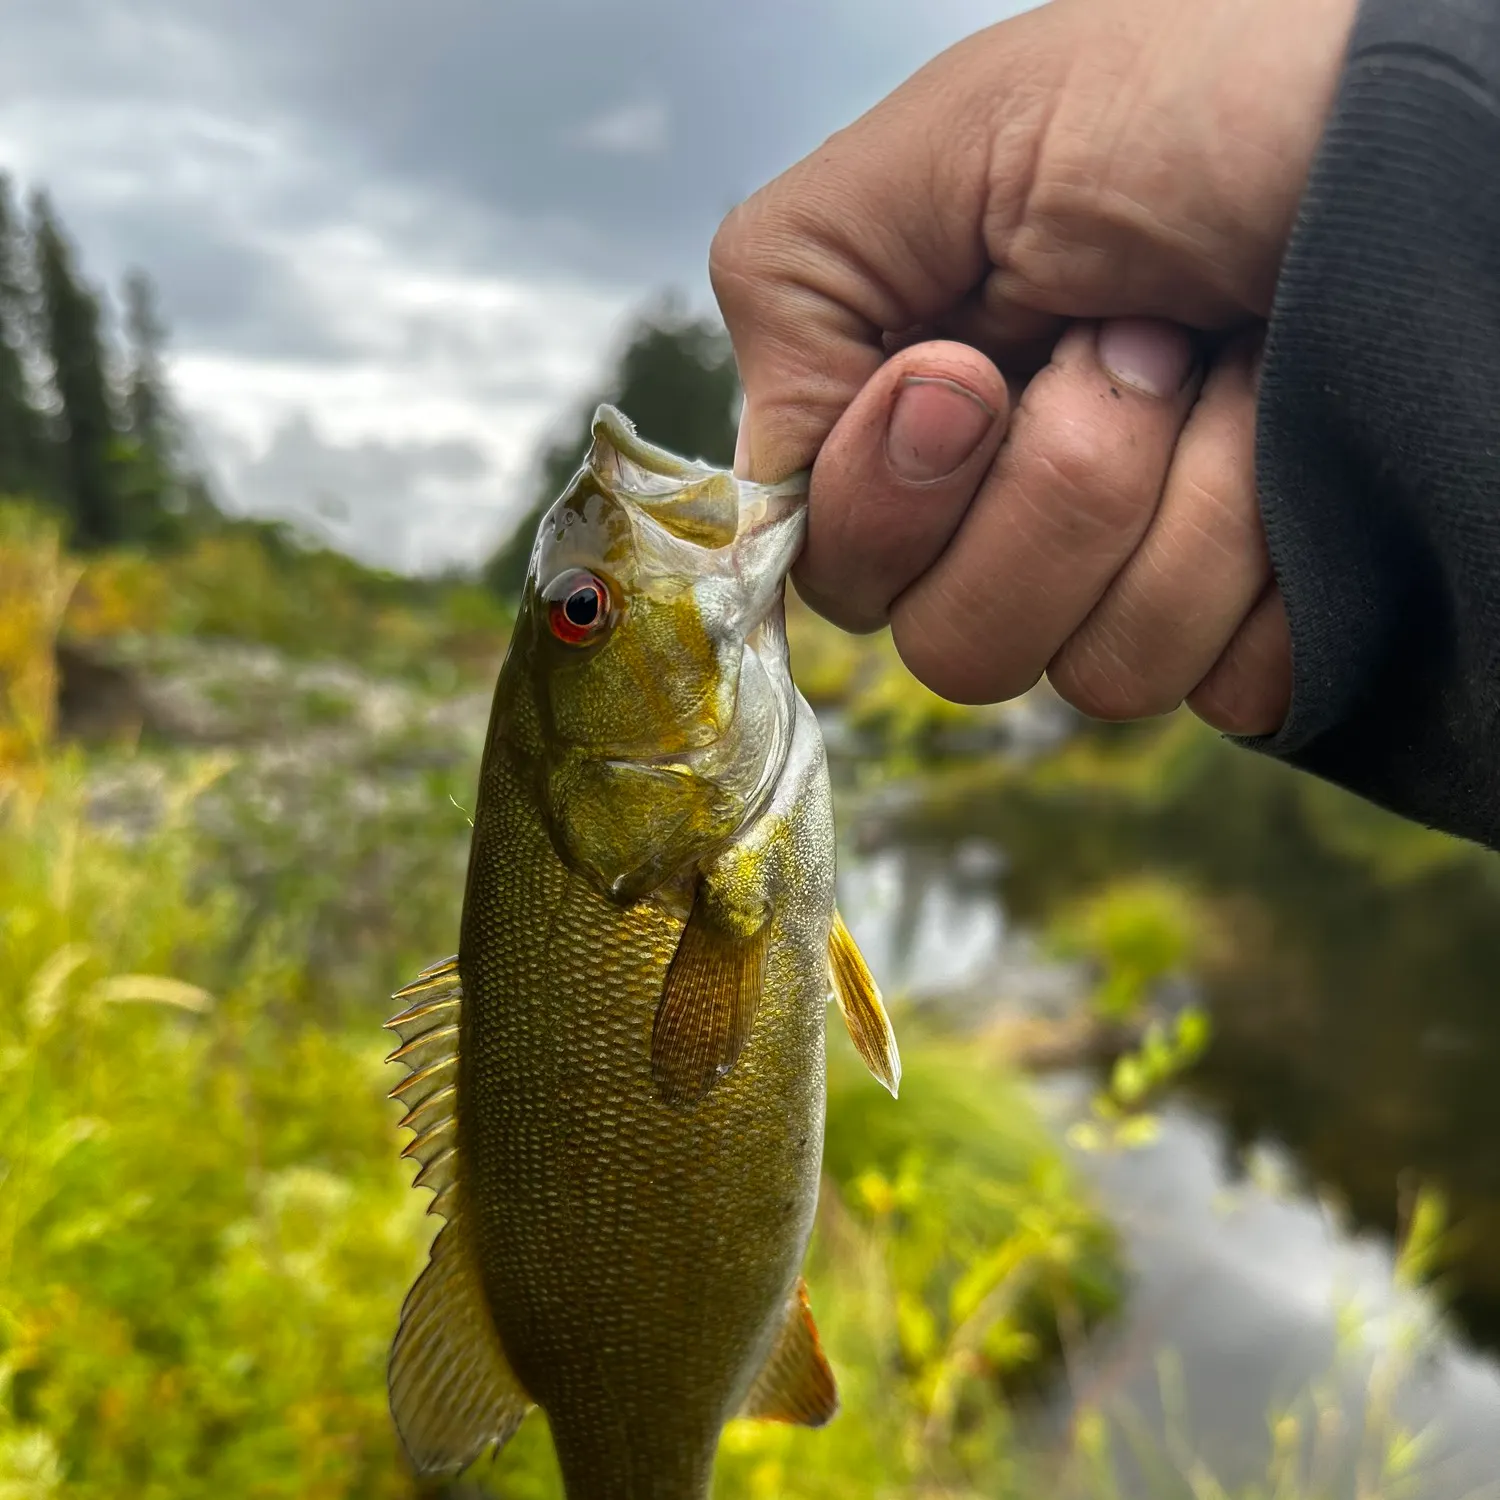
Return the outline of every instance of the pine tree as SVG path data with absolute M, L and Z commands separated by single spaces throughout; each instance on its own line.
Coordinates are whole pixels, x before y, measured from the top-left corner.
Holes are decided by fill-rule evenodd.
M 601 392 L 582 406 L 564 438 L 548 447 L 540 457 L 536 499 L 507 541 L 492 556 L 483 571 L 488 584 L 505 598 L 518 598 L 524 583 L 535 534 L 542 516 L 576 471 L 588 448 L 591 415 L 602 400 L 617 405 L 635 424 L 644 438 L 681 454 L 725 466 L 732 463 L 736 438 L 734 410 L 738 389 L 736 370 L 727 335 L 712 320 L 687 318 L 670 300 L 645 312 L 631 329 L 619 360 Z
M 128 362 L 121 396 L 126 438 L 121 450 L 124 473 L 120 481 L 129 504 L 131 533 L 144 540 L 163 544 L 180 532 L 190 496 L 179 465 L 181 443 L 167 385 L 164 362 L 167 331 L 159 310 L 155 286 L 145 271 L 135 270 L 126 275 L 123 290 Z
M 44 194 L 37 193 L 32 202 L 32 234 L 42 341 L 58 406 L 59 473 L 61 497 L 72 522 L 72 542 L 82 548 L 105 546 L 124 540 L 132 530 L 129 503 L 121 491 L 120 465 L 115 461 L 118 436 L 101 338 L 99 302 L 75 274 L 73 253 Z
M 41 496 L 47 492 L 48 443 L 44 422 L 34 404 L 28 371 L 30 312 L 19 225 L 8 178 L 0 174 L 0 494 Z
M 132 270 L 124 280 L 125 325 L 130 360 L 125 389 L 125 414 L 128 433 L 145 448 L 166 462 L 170 459 L 171 417 L 162 362 L 167 333 L 159 311 L 155 285 L 144 271 Z

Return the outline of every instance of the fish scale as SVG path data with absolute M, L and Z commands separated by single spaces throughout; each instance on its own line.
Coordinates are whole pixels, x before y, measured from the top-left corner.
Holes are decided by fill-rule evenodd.
M 661 1412 L 635 1411 L 631 1391 L 685 1404 L 682 1426 L 716 1429 L 741 1384 L 739 1348 L 769 1341 L 772 1320 L 793 1285 L 812 1214 L 821 1141 L 823 1020 L 828 978 L 818 945 L 809 964 L 784 944 L 771 963 L 786 974 L 758 1020 L 757 1047 L 692 1116 L 662 1105 L 651 1082 L 649 1041 L 655 1005 L 684 924 L 645 904 L 622 910 L 580 881 L 569 881 L 538 823 L 523 830 L 516 774 L 501 759 L 483 791 L 514 814 L 477 844 L 459 963 L 470 948 L 517 958 L 477 967 L 466 989 L 464 1054 L 474 1057 L 464 1149 L 473 1172 L 480 1259 L 513 1368 L 527 1390 L 548 1410 L 560 1448 L 572 1441 L 565 1416 L 593 1392 L 576 1388 L 580 1370 L 625 1387 L 626 1422 L 660 1428 Z M 517 899 L 509 871 L 536 863 L 555 871 L 536 909 Z M 791 1234 L 769 1236 L 764 1221 L 791 1200 Z M 805 906 L 826 912 L 831 892 L 810 888 Z M 489 1099 L 505 1101 L 493 1126 L 486 1117 Z M 606 1348 L 616 1351 L 610 1364 L 584 1357 Z M 539 937 L 535 914 L 555 911 Z
M 799 1275 L 816 1208 L 825 1097 L 824 1024 L 832 994 L 870 1067 L 895 1093 L 900 1064 L 876 987 L 835 912 L 832 803 L 817 721 L 791 684 L 780 620 L 782 580 L 802 534 L 801 497 L 788 488 L 752 487 L 644 445 L 618 415 L 602 409 L 589 461 L 543 522 L 511 648 L 500 674 L 483 758 L 457 958 L 427 971 L 399 997 L 410 1004 L 396 1019 L 416 1155 L 442 1192 L 432 1205 L 448 1219 L 404 1307 L 391 1361 L 392 1411 L 418 1473 L 453 1474 L 506 1441 L 533 1405 L 546 1411 L 570 1500 L 701 1500 L 708 1492 L 720 1429 L 735 1413 L 817 1426 L 833 1417 L 837 1397 Z M 560 617 L 571 589 L 585 605 Z

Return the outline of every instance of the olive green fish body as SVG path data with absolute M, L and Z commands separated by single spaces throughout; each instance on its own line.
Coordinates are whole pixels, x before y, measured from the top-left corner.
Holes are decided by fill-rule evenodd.
M 822 1146 L 828 934 L 833 910 L 832 822 L 821 747 L 808 713 L 788 764 L 789 784 L 763 816 L 778 825 L 767 979 L 750 1046 L 732 1071 L 690 1112 L 659 1100 L 650 1066 L 652 1021 L 685 918 L 647 900 L 622 909 L 560 863 L 526 794 L 526 776 L 502 753 L 485 773 L 460 955 L 466 990 L 459 1139 L 470 1170 L 481 1272 L 501 1342 L 521 1384 L 547 1412 L 571 1496 L 704 1494 L 720 1427 L 739 1407 L 767 1354 L 794 1286 L 812 1224 Z
M 737 1414 L 818 1426 L 835 1414 L 837 1395 L 799 1275 L 816 1208 L 825 1098 L 824 1015 L 834 995 L 860 1053 L 894 1095 L 900 1063 L 878 992 L 835 908 L 833 819 L 825 755 L 815 718 L 791 683 L 782 615 L 782 585 L 805 526 L 801 485 L 755 486 L 643 444 L 617 413 L 601 408 L 588 461 L 541 525 L 518 621 L 497 688 L 481 771 L 458 953 L 399 992 L 407 1007 L 394 1018 L 411 1155 L 445 1225 L 404 1305 L 388 1371 L 392 1410 L 407 1453 L 420 1475 L 452 1474 L 505 1443 L 534 1405 L 546 1410 L 570 1500 L 704 1500 L 723 1423 Z

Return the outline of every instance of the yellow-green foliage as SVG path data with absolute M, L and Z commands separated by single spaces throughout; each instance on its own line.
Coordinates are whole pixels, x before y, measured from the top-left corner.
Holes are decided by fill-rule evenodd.
M 1053 947 L 1061 956 L 1089 958 L 1099 972 L 1092 999 L 1096 1012 L 1109 1019 L 1126 1019 L 1138 1013 L 1156 982 L 1190 971 L 1205 918 L 1182 887 L 1157 877 L 1117 880 L 1056 915 L 1051 932 Z
M 56 679 L 53 646 L 56 634 L 78 576 L 79 568 L 62 554 L 59 527 L 50 519 L 22 504 L 0 500 L 0 767 L 37 757 L 50 741 L 56 705 Z
M 135 841 L 90 825 L 78 764 L 54 763 L 43 787 L 9 791 L 0 814 L 0 1127 L 5 1183 L 0 1209 L 0 1494 L 96 1496 L 371 1496 L 408 1494 L 384 1409 L 383 1360 L 403 1291 L 420 1260 L 429 1232 L 398 1156 L 373 995 L 366 1025 L 330 1027 L 292 924 L 274 922 L 247 941 L 244 898 L 204 875 L 191 810 L 215 766 L 179 783 L 157 832 Z M 991 1486 L 1012 1466 L 1001 1383 L 1034 1365 L 1060 1317 L 1084 1317 L 1112 1295 L 1108 1240 L 1016 1086 L 957 1051 L 913 1048 L 899 1105 L 874 1086 L 845 1048 L 836 1053 L 827 1151 L 831 1185 L 811 1270 L 816 1308 L 844 1386 L 845 1412 L 826 1433 L 736 1429 L 726 1448 L 721 1494 L 835 1496 L 857 1481 L 915 1495 L 930 1476 Z M 556 1493 L 544 1432 L 538 1426 L 499 1466 L 507 1494 Z
M 379 1375 L 400 1285 L 416 1265 L 423 1240 L 419 1206 L 395 1163 L 393 1126 L 379 1089 L 381 1044 L 374 1030 L 337 1034 L 297 1015 L 301 977 L 282 959 L 274 928 L 245 946 L 242 901 L 197 879 L 186 788 L 158 834 L 135 844 L 90 827 L 74 768 L 56 766 L 42 791 L 11 792 L 0 817 L 0 1315 L 0 1494 L 101 1496 L 406 1494 L 384 1411 Z
M 486 589 L 467 583 L 425 584 L 370 570 L 333 551 L 304 546 L 273 527 L 237 523 L 201 536 L 180 551 L 160 557 L 122 550 L 91 557 L 66 615 L 66 633 L 84 639 L 163 634 L 228 639 L 271 646 L 291 655 L 335 657 L 387 671 L 424 671 L 443 661 L 464 669 L 493 670 L 509 631 L 509 612 Z

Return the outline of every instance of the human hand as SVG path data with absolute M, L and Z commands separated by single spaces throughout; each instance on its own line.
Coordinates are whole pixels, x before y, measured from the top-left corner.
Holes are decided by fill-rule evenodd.
M 1130 718 L 1188 704 L 1219 729 L 1271 733 L 1283 722 L 1291 690 L 1290 640 L 1259 525 L 1254 480 L 1255 361 L 1280 262 L 1338 74 L 1355 0 L 1057 0 L 962 42 L 729 216 L 714 243 L 710 269 L 746 389 L 741 463 L 756 478 L 775 478 L 814 463 L 808 542 L 795 576 L 800 593 L 833 621 L 857 631 L 887 622 L 910 670 L 938 692 L 963 702 L 1014 697 L 1046 671 L 1063 696 L 1097 717 Z

